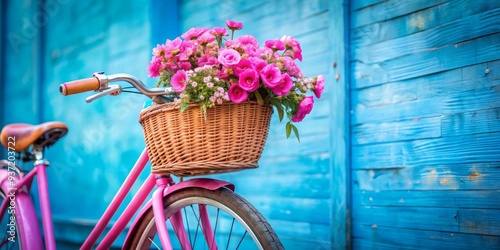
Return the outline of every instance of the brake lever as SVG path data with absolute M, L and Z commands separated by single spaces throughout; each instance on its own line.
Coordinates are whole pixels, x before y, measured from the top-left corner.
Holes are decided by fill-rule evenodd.
M 122 87 L 119 85 L 109 85 L 108 88 L 101 91 L 99 91 L 99 93 L 92 95 L 86 98 L 86 102 L 89 103 L 97 99 L 110 94 L 114 96 L 119 95 L 121 92 L 122 94 Z

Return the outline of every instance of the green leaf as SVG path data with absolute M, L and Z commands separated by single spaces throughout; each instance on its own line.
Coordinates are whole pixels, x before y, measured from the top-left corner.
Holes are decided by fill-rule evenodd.
M 286 127 L 286 138 L 289 138 L 290 134 L 291 134 L 292 126 L 294 126 L 290 123 L 292 122 L 287 122 Z
M 277 106 L 276 107 L 276 108 L 278 112 L 280 122 L 283 120 L 284 116 L 284 111 L 282 107 L 281 106 L 281 105 Z
M 183 104 L 182 105 L 180 109 L 180 112 L 184 112 L 189 106 L 189 104 L 185 103 Z
M 296 126 L 290 123 L 290 124 L 295 135 L 299 143 L 300 143 L 300 138 L 298 130 Z
M 264 102 L 262 97 L 258 91 L 255 91 L 254 93 L 257 99 L 257 101 L 260 106 L 264 105 Z

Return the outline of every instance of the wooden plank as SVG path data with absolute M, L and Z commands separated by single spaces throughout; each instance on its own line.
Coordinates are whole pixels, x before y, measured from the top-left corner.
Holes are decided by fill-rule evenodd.
M 436 6 L 393 19 L 376 23 L 352 29 L 350 33 L 351 35 L 351 47 L 358 48 L 369 45 L 420 32 L 467 17 L 490 10 L 500 8 L 500 1 L 459 0 L 452 0 Z M 442 13 L 446 13 L 444 16 Z
M 499 249 L 500 241 L 500 236 L 491 236 L 472 234 L 468 234 L 452 232 L 444 232 L 440 230 L 431 231 L 427 230 L 418 230 L 412 229 L 387 227 L 379 226 L 375 227 L 369 226 L 357 226 L 353 227 L 354 248 L 358 249 L 447 249 Z
M 330 209 L 331 211 L 330 199 L 314 199 L 282 197 L 274 197 L 264 196 L 260 194 L 255 195 L 246 195 L 245 198 L 247 200 L 258 209 L 259 212 L 264 215 L 265 218 L 272 220 L 279 220 L 295 222 L 302 222 L 316 224 L 330 225 L 331 215 Z
M 386 106 L 378 106 L 367 108 L 358 108 L 352 115 L 351 121 L 353 125 L 365 123 L 373 123 L 388 122 L 413 119 L 419 119 L 444 115 L 444 116 L 458 113 L 471 112 L 478 110 L 495 108 L 500 107 L 500 81 L 496 80 L 487 82 L 493 86 L 482 88 L 478 88 L 465 92 L 449 93 L 445 95 L 440 95 L 433 98 L 421 99 L 411 102 L 407 102 Z
M 500 67 L 500 60 L 483 63 L 433 74 L 422 77 L 389 83 L 356 90 L 353 90 L 351 94 L 352 98 L 351 102 L 351 106 L 357 109 L 414 101 L 464 92 L 482 88 L 491 88 L 497 86 L 500 79 L 500 70 L 492 70 Z
M 367 123 L 351 127 L 352 145 L 357 145 L 377 143 L 384 142 L 383 143 L 407 140 L 418 139 L 436 138 L 441 136 L 441 117 L 433 117 L 429 118 L 408 120 L 397 122 Z
M 350 12 L 352 12 L 355 10 L 357 10 L 371 6 L 387 0 L 357 0 L 355 1 L 351 1 L 350 4 Z
M 325 174 L 329 173 L 330 169 L 330 156 L 328 153 L 310 154 L 306 154 L 300 153 L 293 155 L 285 155 L 269 157 L 264 154 L 260 160 L 259 164 L 262 168 L 266 168 L 266 174 L 275 175 L 283 174 L 287 174 L 291 172 L 299 174 Z
M 250 195 L 258 193 L 262 194 L 266 193 L 269 195 L 280 197 L 306 198 L 319 199 L 327 199 L 331 196 L 331 191 L 329 187 L 331 175 L 312 174 L 314 175 L 296 174 L 293 172 L 289 174 L 272 175 L 265 178 L 261 176 L 255 176 L 253 175 L 239 179 L 235 182 L 233 182 L 241 192 L 237 192 L 243 196 Z
M 397 207 L 401 206 L 408 207 L 434 207 L 451 208 L 455 207 L 467 208 L 498 209 L 500 206 L 500 190 L 468 190 L 464 189 L 454 190 L 416 190 L 412 189 L 406 190 L 384 190 L 374 191 L 357 189 L 358 185 L 354 185 L 352 193 L 353 205 L 358 206 L 392 206 Z
M 373 145 L 353 146 L 352 151 L 353 169 L 369 169 L 392 168 L 415 167 L 423 167 L 431 165 L 446 165 L 451 166 L 457 164 L 475 164 L 491 162 L 494 163 L 500 161 L 500 149 L 497 144 L 500 139 L 500 133 L 489 133 L 487 134 L 470 135 L 457 137 L 449 137 L 437 139 L 431 139 L 392 143 Z
M 500 209 L 464 209 L 460 208 L 458 211 L 459 232 L 464 233 L 491 235 L 500 236 Z
M 453 115 L 442 117 L 442 130 L 443 136 L 452 136 L 467 135 L 481 133 L 485 133 L 500 132 L 500 108 L 490 108 L 492 109 L 479 110 L 471 112 L 453 114 Z
M 377 227 L 391 227 L 403 229 L 437 230 L 451 232 L 459 232 L 459 224 L 457 220 L 458 212 L 456 208 L 444 208 L 406 207 L 367 207 L 353 206 L 352 213 L 352 219 L 354 227 L 362 226 Z M 417 214 L 419 218 L 415 218 Z
M 415 190 L 493 190 L 500 189 L 500 161 L 488 163 L 464 164 L 456 163 L 457 164 L 438 165 L 434 165 L 430 163 L 424 167 L 405 167 L 389 169 L 371 169 L 355 170 L 352 174 L 353 190 L 375 191 L 392 190 L 398 190 L 402 191 Z M 361 169 L 366 166 L 360 166 Z M 441 156 L 446 157 L 446 155 Z M 488 160 L 483 161 L 488 162 Z
M 355 79 L 353 88 L 361 88 L 383 83 L 408 79 L 457 68 L 479 63 L 497 60 L 500 58 L 500 32 L 495 34 L 478 38 L 461 44 L 430 50 L 425 53 L 413 54 L 399 57 L 396 59 L 374 64 L 368 64 L 358 61 L 351 63 L 352 74 Z
M 280 237 L 280 240 L 291 238 L 299 239 L 302 241 L 314 241 L 319 242 L 324 241 L 329 243 L 331 236 L 329 233 L 330 225 L 318 224 L 313 224 L 309 223 L 288 221 L 278 220 L 267 220 L 272 226 L 274 230 L 279 232 L 278 236 Z
M 446 1 L 442 0 L 438 0 L 430 1 L 424 0 L 402 1 L 394 0 L 390 0 L 357 11 L 351 12 L 351 27 L 355 28 L 373 23 L 391 19 L 401 16 L 409 14 L 417 11 L 435 6 L 441 4 Z
M 329 1 L 328 7 L 329 11 L 328 21 L 329 29 L 329 34 L 328 39 L 330 40 L 329 53 L 331 60 L 327 65 L 331 66 L 327 79 L 337 79 L 331 88 L 331 94 L 327 95 L 330 101 L 331 112 L 329 116 L 331 120 L 331 130 L 329 140 L 329 149 L 331 172 L 331 179 L 330 186 L 331 190 L 329 218 L 331 239 L 331 244 L 330 249 L 347 249 L 351 247 L 351 241 L 350 192 L 349 188 L 350 176 L 350 136 L 349 129 L 350 125 L 349 112 L 349 97 L 350 81 L 348 73 L 349 67 L 349 53 L 345 50 L 350 46 L 348 40 L 348 26 L 350 21 L 348 8 L 349 4 L 348 0 Z M 339 76 L 334 78 L 334 75 Z
M 500 8 L 484 12 L 448 23 L 420 32 L 370 45 L 365 45 L 351 50 L 351 60 L 361 61 L 366 64 L 370 64 L 382 62 L 406 55 L 413 54 L 424 53 L 431 50 L 435 50 L 445 46 L 451 46 L 480 37 L 497 33 L 499 32 L 500 14 Z

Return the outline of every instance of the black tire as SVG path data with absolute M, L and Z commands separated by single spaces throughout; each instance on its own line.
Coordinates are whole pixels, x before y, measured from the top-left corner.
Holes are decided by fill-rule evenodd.
M 195 234 L 190 236 L 189 240 L 193 250 L 198 248 L 207 249 L 209 241 L 204 236 L 201 232 L 199 216 L 196 216 L 196 209 L 199 208 L 198 204 L 205 204 L 209 209 L 209 213 L 214 211 L 215 215 L 210 215 L 210 223 L 215 236 L 213 240 L 222 249 L 283 249 L 281 242 L 269 224 L 259 212 L 249 203 L 241 197 L 227 188 L 223 188 L 213 191 L 201 188 L 192 187 L 177 191 L 164 198 L 163 203 L 166 221 L 169 221 L 169 217 L 178 211 L 182 212 L 184 226 L 189 232 Z M 145 214 L 139 223 L 131 231 L 132 238 L 124 247 L 124 249 L 158 249 L 160 245 L 154 220 L 153 210 L 151 207 Z M 176 235 L 172 230 L 171 222 L 166 224 L 169 229 L 169 234 L 174 249 L 180 248 Z M 253 246 L 241 245 L 241 243 L 250 243 L 254 244 Z M 243 233 L 239 230 L 247 230 Z M 157 246 L 151 243 L 153 240 Z M 238 237 L 235 239 L 231 238 L 234 236 Z M 236 228 L 235 224 L 240 224 Z M 230 230 L 226 230 L 230 226 Z

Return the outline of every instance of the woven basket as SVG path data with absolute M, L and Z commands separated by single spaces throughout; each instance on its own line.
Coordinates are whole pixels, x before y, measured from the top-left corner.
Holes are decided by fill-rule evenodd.
M 229 172 L 258 167 L 257 163 L 260 158 L 268 133 L 270 119 L 273 112 L 271 106 L 261 106 L 254 102 L 246 102 L 241 104 L 225 103 L 206 110 L 206 119 L 198 104 L 191 104 L 189 108 L 183 112 L 179 112 L 179 106 L 170 103 L 148 107 L 141 112 L 139 121 L 142 125 L 145 137 L 145 142 L 152 165 L 152 173 L 161 174 L 173 174 L 179 176 L 190 176 Z

